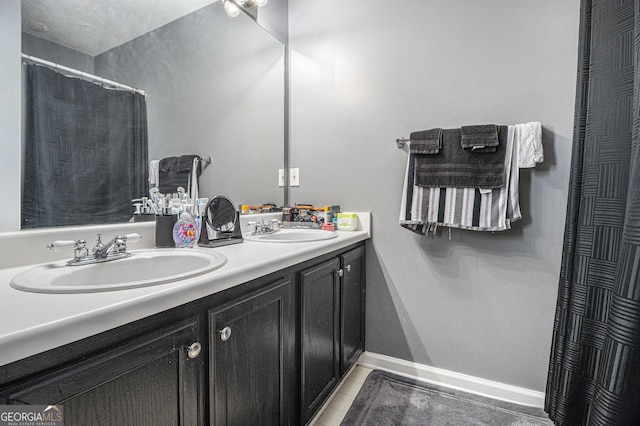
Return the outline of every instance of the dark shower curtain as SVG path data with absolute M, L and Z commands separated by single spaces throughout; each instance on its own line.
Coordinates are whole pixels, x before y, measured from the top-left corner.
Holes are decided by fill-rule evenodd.
M 640 425 L 640 108 L 640 0 L 582 0 L 577 93 L 569 194 L 561 273 L 546 394 L 545 409 L 557 425 Z
M 142 94 L 110 89 L 81 79 L 66 76 L 42 66 L 27 64 L 25 79 L 25 126 L 22 216 L 22 228 L 126 222 L 131 218 L 133 210 L 131 200 L 148 194 L 148 156 L 146 102 Z

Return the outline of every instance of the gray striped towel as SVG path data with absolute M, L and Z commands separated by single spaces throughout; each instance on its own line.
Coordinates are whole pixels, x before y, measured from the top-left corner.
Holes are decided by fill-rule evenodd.
M 503 231 L 511 228 L 511 223 L 521 219 L 518 190 L 519 178 L 517 147 L 518 136 L 515 126 L 508 126 L 508 131 L 504 166 L 506 186 L 488 191 L 475 188 L 430 188 L 415 185 L 415 162 L 412 154 L 409 155 L 403 190 L 399 222 L 401 226 L 421 234 L 425 234 L 442 226 L 480 231 Z

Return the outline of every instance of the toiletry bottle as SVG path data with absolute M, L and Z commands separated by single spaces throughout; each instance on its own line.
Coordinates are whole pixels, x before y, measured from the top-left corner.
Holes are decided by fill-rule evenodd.
M 324 206 L 323 213 L 323 223 L 326 224 L 332 223 L 332 213 L 330 209 L 330 206 Z
M 340 206 L 338 205 L 333 205 L 329 207 L 329 209 L 331 213 L 331 217 L 334 228 L 336 229 L 338 228 L 337 223 L 338 221 L 337 216 L 339 212 L 340 214 Z
M 180 214 L 180 218 L 175 224 L 173 228 L 173 238 L 176 248 L 190 247 L 194 246 L 198 238 L 198 226 L 194 219 L 192 219 L 189 209 L 185 209 L 185 211 Z

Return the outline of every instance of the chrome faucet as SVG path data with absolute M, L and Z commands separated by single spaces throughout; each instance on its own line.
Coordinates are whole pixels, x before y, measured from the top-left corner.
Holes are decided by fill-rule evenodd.
M 272 219 L 267 223 L 264 218 L 260 221 L 252 221 L 247 223 L 247 226 L 253 226 L 255 227 L 252 235 L 270 234 L 275 232 L 282 228 L 283 226 L 282 222 L 276 219 Z M 274 228 L 274 224 L 278 226 L 278 229 Z
M 104 262 L 129 257 L 132 255 L 127 252 L 127 241 L 134 242 L 141 238 L 139 234 L 133 233 L 122 236 L 115 236 L 112 240 L 105 244 L 101 241 L 101 234 L 97 234 L 97 240 L 90 256 L 85 240 L 81 239 L 76 241 L 68 240 L 55 241 L 47 246 L 50 250 L 55 251 L 68 247 L 73 247 L 74 251 L 74 258 L 68 261 L 67 265 L 73 266 Z
M 97 234 L 97 240 L 96 244 L 93 249 L 93 253 L 96 258 L 105 258 L 111 254 L 118 254 L 125 253 L 127 248 L 126 244 L 127 236 L 116 236 L 110 241 L 105 244 L 102 243 L 101 238 L 101 234 Z

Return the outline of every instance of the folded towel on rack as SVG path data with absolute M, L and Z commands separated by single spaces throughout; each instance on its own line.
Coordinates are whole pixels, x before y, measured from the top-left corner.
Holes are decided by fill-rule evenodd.
M 483 153 L 496 152 L 497 146 L 499 145 L 498 130 L 497 126 L 493 124 L 487 125 L 474 125 L 461 127 L 461 145 L 463 149 L 470 150 L 475 153 Z
M 404 183 L 399 222 L 401 226 L 421 234 L 425 234 L 442 226 L 479 231 L 501 231 L 510 229 L 512 223 L 522 218 L 518 195 L 519 177 L 517 162 L 517 143 L 514 126 L 508 126 L 506 140 L 501 145 L 505 148 L 504 167 L 508 185 L 487 192 L 474 188 L 456 188 L 452 187 L 428 188 L 415 185 L 415 154 L 409 154 Z
M 424 187 L 437 187 L 478 188 L 491 189 L 503 187 L 506 181 L 504 167 L 506 150 L 505 144 L 508 133 L 508 126 L 498 126 L 498 135 L 499 143 L 496 147 L 496 151 L 480 155 L 463 149 L 461 145 L 461 129 L 444 129 L 442 136 L 442 146 L 439 155 L 415 155 L 415 184 Z
M 180 155 L 182 156 L 178 157 L 177 163 L 177 167 L 178 171 L 191 171 L 194 166 L 194 160 L 198 160 L 201 158 L 197 155 Z
M 199 176 L 201 172 L 200 162 L 195 160 L 201 158 L 196 155 L 183 155 L 179 157 L 169 157 L 161 159 L 159 163 L 159 178 L 158 187 L 161 193 L 176 193 L 178 187 L 183 187 L 187 193 L 190 193 L 192 178 L 192 174 L 195 170 L 196 175 Z
M 530 168 L 535 167 L 535 165 L 544 161 L 544 154 L 542 142 L 542 131 L 540 122 L 530 122 L 515 125 L 516 129 L 516 134 L 519 141 L 518 150 L 518 166 L 521 168 Z
M 442 137 L 443 129 L 439 128 L 413 132 L 410 135 L 410 152 L 416 154 L 438 154 L 442 145 Z

